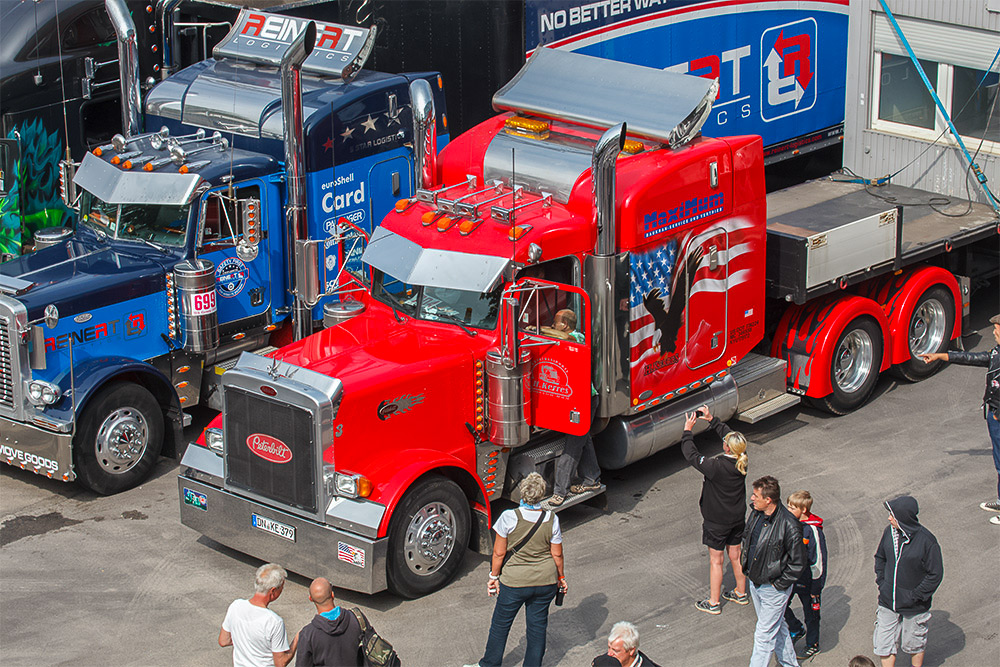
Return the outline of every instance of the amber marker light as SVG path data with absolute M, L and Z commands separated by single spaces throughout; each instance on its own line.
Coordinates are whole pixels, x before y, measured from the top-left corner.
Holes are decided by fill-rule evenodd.
M 402 212 L 406 209 L 409 204 L 409 199 L 399 199 L 395 204 L 395 210 L 398 212 Z
M 436 211 L 428 211 L 421 215 L 421 223 L 425 226 L 429 226 L 433 222 L 436 215 Z
M 519 240 L 526 232 L 530 230 L 529 226 L 522 225 L 518 225 L 518 226 L 511 228 L 508 233 L 509 240 L 513 241 L 515 240 Z
M 643 152 L 645 148 L 644 144 L 638 141 L 634 140 L 625 140 L 623 147 L 622 152 L 629 154 L 635 154 Z
M 374 489 L 373 482 L 364 476 L 359 476 L 357 479 L 357 492 L 359 497 L 369 497 Z
M 528 137 L 536 139 L 546 139 L 549 135 L 550 126 L 547 121 L 519 116 L 513 116 L 506 119 L 504 125 L 506 133 L 515 135 Z

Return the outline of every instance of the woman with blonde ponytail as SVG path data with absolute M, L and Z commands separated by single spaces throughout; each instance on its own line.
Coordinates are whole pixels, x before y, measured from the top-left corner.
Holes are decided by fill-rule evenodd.
M 720 420 L 712 416 L 706 405 L 694 412 L 686 414 L 685 428 L 681 443 L 683 455 L 704 477 L 700 506 L 703 519 L 703 543 L 709 548 L 710 564 L 710 597 L 696 603 L 696 609 L 715 615 L 721 613 L 721 599 L 745 606 L 749 601 L 746 580 L 740 564 L 742 538 L 744 533 L 746 513 L 746 477 L 748 465 L 747 442 L 742 434 L 732 430 Z M 701 455 L 694 443 L 692 430 L 699 419 L 706 421 L 722 440 L 723 453 L 712 458 Z M 726 554 L 732 564 L 736 585 L 734 590 L 721 592 Z

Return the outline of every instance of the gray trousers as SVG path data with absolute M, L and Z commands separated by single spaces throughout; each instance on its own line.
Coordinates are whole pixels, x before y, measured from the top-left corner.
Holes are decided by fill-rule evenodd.
M 585 484 L 595 484 L 600 478 L 601 470 L 597 460 L 592 436 L 589 432 L 581 436 L 575 436 L 567 435 L 564 450 L 555 465 L 554 495 L 567 496 L 575 473 L 579 476 Z M 598 399 L 595 395 L 591 400 L 592 416 L 596 411 Z

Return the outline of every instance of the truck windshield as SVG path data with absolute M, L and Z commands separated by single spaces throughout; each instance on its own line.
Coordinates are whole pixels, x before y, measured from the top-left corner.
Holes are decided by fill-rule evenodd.
M 491 330 L 495 327 L 499 311 L 501 291 L 499 286 L 486 293 L 439 287 L 408 284 L 378 270 L 374 270 L 372 293 L 375 298 L 390 306 L 415 318 L 432 321 L 448 322 L 474 328 Z
M 105 202 L 89 193 L 84 192 L 81 202 L 80 219 L 84 225 L 116 239 L 135 240 L 171 246 L 184 246 L 190 205 L 174 206 L 147 204 L 112 204 Z

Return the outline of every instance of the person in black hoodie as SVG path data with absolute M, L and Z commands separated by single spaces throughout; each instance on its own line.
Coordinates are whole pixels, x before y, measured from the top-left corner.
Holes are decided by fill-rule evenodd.
M 721 597 L 741 605 L 749 604 L 745 577 L 740 565 L 741 547 L 745 525 L 746 503 L 747 444 L 743 435 L 730 429 L 724 422 L 712 416 L 707 406 L 703 406 L 695 412 L 687 414 L 682 441 L 683 456 L 705 477 L 699 503 L 703 517 L 703 543 L 709 548 L 710 566 L 710 598 L 696 602 L 696 609 L 715 615 L 721 613 Z M 692 430 L 699 418 L 708 421 L 710 426 L 723 441 L 723 454 L 713 457 L 702 456 L 694 444 Z M 735 590 L 721 593 L 725 562 L 724 558 L 727 551 L 732 566 L 736 582 Z
M 875 654 L 881 658 L 882 667 L 894 667 L 897 648 L 911 655 L 911 666 L 922 667 L 932 598 L 943 577 L 943 563 L 941 551 L 936 538 L 917 520 L 918 504 L 914 498 L 905 495 L 886 502 L 889 524 L 884 531 L 875 556 L 875 571 L 878 590 L 878 606 L 873 641 Z
M 313 580 L 309 589 L 309 599 L 316 605 L 317 615 L 299 632 L 296 667 L 346 667 L 355 666 L 362 667 L 364 663 L 360 651 L 361 627 L 354 612 L 344 610 L 334 604 L 334 596 L 331 584 L 327 579 L 321 577 Z

